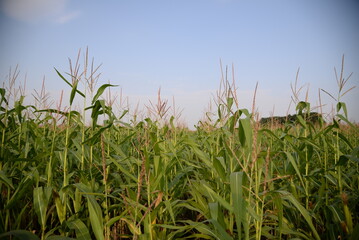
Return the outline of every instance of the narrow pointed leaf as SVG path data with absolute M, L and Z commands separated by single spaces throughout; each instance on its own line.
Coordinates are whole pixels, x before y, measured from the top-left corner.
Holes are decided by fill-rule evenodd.
M 73 85 L 63 77 L 63 75 L 55 68 L 54 68 L 57 73 L 60 77 L 62 79 L 72 88 L 73 88 Z M 77 89 L 76 88 L 76 92 L 81 95 L 81 96 L 85 98 L 85 94 L 84 94 L 80 91 Z
M 0 239 L 4 239 L 6 237 L 14 236 L 15 237 L 19 240 L 40 240 L 36 235 L 28 231 L 22 230 L 12 230 L 14 231 L 5 232 L 7 233 L 0 234 Z M 6 238 L 8 239 L 10 238 Z
M 103 84 L 98 90 L 96 94 L 95 95 L 92 100 L 92 104 L 94 104 L 97 100 L 100 97 L 107 87 L 117 87 L 118 85 L 107 84 Z
M 67 224 L 70 229 L 74 229 L 76 233 L 76 239 L 79 240 L 86 240 L 91 239 L 88 228 L 86 226 L 80 219 L 75 219 L 77 220 L 72 220 L 74 221 L 67 222 Z

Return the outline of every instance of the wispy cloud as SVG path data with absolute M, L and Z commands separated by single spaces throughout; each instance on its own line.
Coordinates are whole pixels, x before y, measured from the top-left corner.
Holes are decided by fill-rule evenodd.
M 5 0 L 1 0 L 0 5 L 0 9 L 4 14 L 13 19 L 24 22 L 31 23 L 36 23 L 42 21 L 49 20 L 58 23 L 62 24 L 67 22 L 79 16 L 81 12 L 77 11 L 73 11 L 68 14 L 66 8 L 68 4 L 69 0 Z
M 73 11 L 75 12 L 71 12 L 63 15 L 57 18 L 55 22 L 59 24 L 64 24 L 71 21 L 72 20 L 80 16 L 81 14 L 81 12 L 79 11 Z

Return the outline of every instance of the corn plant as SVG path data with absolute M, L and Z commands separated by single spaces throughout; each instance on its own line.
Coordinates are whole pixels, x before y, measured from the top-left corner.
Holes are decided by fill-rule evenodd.
M 194 131 L 176 126 L 176 116 L 171 117 L 167 100 L 163 100 L 158 91 L 158 101 L 147 106 L 151 115 L 141 121 L 137 119 L 125 121 L 128 110 L 117 114 L 102 96 L 106 91 L 116 86 L 109 83 L 96 87 L 98 75 L 93 64 L 88 72 L 88 52 L 86 51 L 84 70 L 80 70 L 78 60 L 70 68 L 70 73 L 66 75 L 55 69 L 58 76 L 70 86 L 71 93 L 68 107 L 62 107 L 60 102 L 55 109 L 42 104 L 26 105 L 24 95 L 14 99 L 16 91 L 0 88 L 0 195 L 0 239 L 150 239 L 357 239 L 359 235 L 358 205 L 359 201 L 359 131 L 357 125 L 349 121 L 345 103 L 337 99 L 337 115 L 327 123 L 320 114 L 316 122 L 311 121 L 311 104 L 296 97 L 296 114 L 285 122 L 275 125 L 261 125 L 255 109 L 255 96 L 251 111 L 239 108 L 235 82 L 229 83 L 227 67 L 223 74 L 220 87 L 215 99 L 216 113 L 208 114 L 206 119 L 197 125 Z M 83 100 L 82 111 L 77 111 L 74 105 L 75 97 Z M 346 81 L 341 75 L 339 96 L 343 95 L 343 85 Z M 39 99 L 45 99 L 45 92 L 35 95 Z M 17 73 L 10 79 L 17 78 Z

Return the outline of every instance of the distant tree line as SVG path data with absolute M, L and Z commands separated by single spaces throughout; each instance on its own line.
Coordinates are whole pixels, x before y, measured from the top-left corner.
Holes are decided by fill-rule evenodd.
M 260 123 L 260 124 L 265 125 L 271 124 L 272 122 L 275 124 L 285 124 L 286 122 L 293 123 L 296 121 L 298 113 L 293 115 L 281 116 L 276 116 L 261 118 Z M 318 123 L 320 118 L 322 118 L 322 114 L 315 112 L 311 112 L 308 114 L 302 114 L 303 119 L 304 118 L 308 121 L 314 124 Z

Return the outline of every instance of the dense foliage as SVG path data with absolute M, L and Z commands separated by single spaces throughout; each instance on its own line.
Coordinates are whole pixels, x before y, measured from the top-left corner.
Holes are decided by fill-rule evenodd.
M 309 102 L 298 102 L 296 119 L 275 127 L 268 125 L 262 127 L 248 110 L 234 108 L 233 98 L 227 97 L 223 103 L 218 105 L 219 118 L 213 125 L 199 123 L 195 131 L 177 127 L 173 117 L 166 123 L 148 118 L 137 123 L 126 123 L 120 120 L 124 116 L 116 116 L 100 97 L 104 91 L 113 85 L 107 84 L 100 87 L 91 99 L 91 105 L 83 110 L 91 113 L 91 127 L 85 124 L 85 114 L 71 110 L 75 95 L 86 98 L 85 94 L 77 89 L 77 82 L 68 83 L 72 88 L 69 111 L 61 111 L 57 109 L 38 109 L 31 105 L 24 105 L 22 96 L 11 108 L 5 89 L 1 89 L 0 134 L 1 138 L 0 167 L 0 232 L 5 233 L 1 237 L 15 236 L 22 239 L 212 239 L 358 239 L 359 233 L 359 128 L 347 120 L 345 104 L 338 101 L 338 113 L 331 123 L 325 123 L 320 115 L 314 124 L 307 118 L 310 112 Z M 106 121 L 99 125 L 99 116 L 105 116 Z

